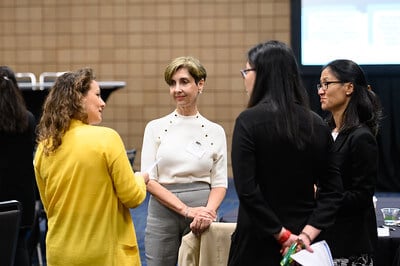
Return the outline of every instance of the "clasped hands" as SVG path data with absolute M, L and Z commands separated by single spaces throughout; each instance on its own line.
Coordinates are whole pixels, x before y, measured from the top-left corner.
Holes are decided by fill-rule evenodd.
M 206 207 L 200 206 L 202 207 L 188 207 L 187 212 L 187 218 L 193 218 L 193 220 L 190 225 L 190 228 L 193 234 L 197 236 L 200 236 L 203 232 L 207 230 L 213 221 L 216 221 L 217 215 L 216 211 L 213 210 Z

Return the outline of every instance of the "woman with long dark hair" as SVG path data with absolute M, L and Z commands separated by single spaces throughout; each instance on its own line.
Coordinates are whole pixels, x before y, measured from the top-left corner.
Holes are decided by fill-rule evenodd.
M 331 158 L 330 149 L 333 142 L 329 130 L 323 120 L 309 109 L 307 93 L 302 84 L 296 60 L 291 49 L 284 43 L 277 41 L 269 41 L 257 45 L 249 50 L 245 69 L 241 71 L 246 89 L 250 96 L 248 107 L 236 119 L 232 143 L 232 164 L 234 181 L 239 200 L 239 207 L 236 230 L 233 234 L 229 257 L 229 265 L 279 265 L 281 258 L 295 241 L 310 251 L 310 245 L 322 230 L 332 225 L 341 195 L 341 183 L 338 169 Z M 321 189 L 316 197 L 314 187 L 318 183 Z
M 322 109 L 330 112 L 327 120 L 335 141 L 333 146 L 340 169 L 344 191 L 344 197 L 341 202 L 336 221 L 333 227 L 321 236 L 326 239 L 331 248 L 332 254 L 335 260 L 335 265 L 373 265 L 373 257 L 377 242 L 377 228 L 375 212 L 372 199 L 374 194 L 377 181 L 378 155 L 378 149 L 376 138 L 381 117 L 381 107 L 377 97 L 368 84 L 364 73 L 358 64 L 350 60 L 334 60 L 323 67 L 320 78 L 320 82 L 317 87 Z
M 24 99 L 18 85 L 15 74 L 11 68 L 7 66 L 0 66 L 0 201 L 11 200 L 18 200 L 22 206 L 22 218 L 15 260 L 15 265 L 30 265 L 30 255 L 28 249 L 26 240 L 32 228 L 34 220 L 35 196 L 35 179 L 33 167 L 33 155 L 35 143 L 35 120 L 33 114 L 27 110 Z

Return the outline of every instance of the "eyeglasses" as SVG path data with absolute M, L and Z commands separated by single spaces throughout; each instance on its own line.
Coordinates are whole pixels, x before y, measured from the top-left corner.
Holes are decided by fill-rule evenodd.
M 328 89 L 328 85 L 330 84 L 341 83 L 345 83 L 342 81 L 325 81 L 327 82 L 318 83 L 316 87 L 317 87 L 317 91 L 319 91 L 321 89 L 325 91 Z
M 250 69 L 246 69 L 240 70 L 240 72 L 243 78 L 245 78 L 247 74 L 247 72 L 251 71 L 255 71 L 255 69 L 253 68 L 248 68 Z

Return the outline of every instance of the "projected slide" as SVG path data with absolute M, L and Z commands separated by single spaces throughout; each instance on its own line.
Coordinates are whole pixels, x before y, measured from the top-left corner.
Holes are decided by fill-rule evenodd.
M 383 0 L 360 0 L 358 1 L 344 0 L 329 1 L 303 0 L 301 12 L 301 61 L 302 65 L 323 65 L 334 59 L 341 58 L 351 59 L 360 64 L 374 65 L 389 64 L 400 64 L 400 1 L 396 0 L 389 1 Z

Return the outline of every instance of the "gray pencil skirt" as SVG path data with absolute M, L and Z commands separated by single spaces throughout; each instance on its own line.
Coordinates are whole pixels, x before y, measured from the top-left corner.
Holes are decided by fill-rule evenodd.
M 177 262 L 179 248 L 182 236 L 190 231 L 189 227 L 191 220 L 186 218 L 164 206 L 152 196 L 150 196 L 148 207 L 147 223 L 145 233 L 145 247 L 146 261 L 148 266 L 175 266 Z M 206 206 L 210 191 L 210 185 L 202 182 L 195 182 L 197 183 L 165 185 L 166 188 L 173 193 L 183 202 L 190 207 Z

